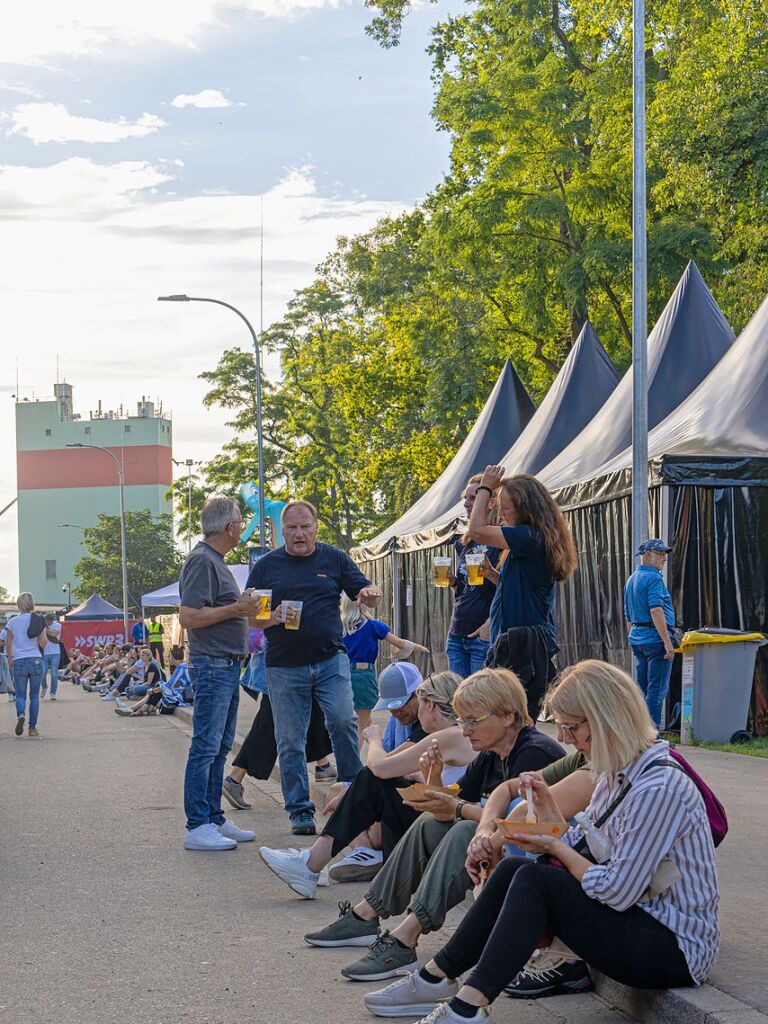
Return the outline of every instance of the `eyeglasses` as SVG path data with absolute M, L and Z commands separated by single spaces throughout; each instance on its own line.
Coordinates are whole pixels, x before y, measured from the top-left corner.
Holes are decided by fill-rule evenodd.
M 575 742 L 575 733 L 582 725 L 586 724 L 586 720 L 582 720 L 574 725 L 566 725 L 555 720 L 554 723 L 556 727 L 562 734 L 565 740 L 572 743 Z
M 468 718 L 464 719 L 459 717 L 456 718 L 456 723 L 460 728 L 472 731 L 482 722 L 491 716 L 491 713 L 487 713 L 483 715 L 475 718 Z

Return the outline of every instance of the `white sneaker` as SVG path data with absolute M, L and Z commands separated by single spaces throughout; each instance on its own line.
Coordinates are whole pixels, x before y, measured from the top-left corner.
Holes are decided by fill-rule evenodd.
M 262 846 L 259 850 L 260 857 L 267 866 L 271 870 L 295 892 L 306 899 L 314 899 L 319 878 L 319 874 L 310 870 L 307 864 L 309 849 L 299 851 L 293 848 L 285 849 L 272 849 Z
M 116 695 L 109 692 L 101 696 L 101 700 L 107 702 L 114 702 L 118 699 Z
M 387 1017 L 412 1017 L 426 1013 L 430 1014 L 441 1007 L 444 1001 L 453 997 L 460 990 L 457 982 L 446 979 L 434 984 L 423 981 L 417 969 L 391 983 L 384 988 L 364 995 L 364 1004 L 372 1015 Z M 432 1022 L 431 1014 L 427 1019 Z
M 205 851 L 223 851 L 237 848 L 237 842 L 221 834 L 216 826 L 210 823 L 206 823 L 194 829 L 187 829 L 184 842 L 184 848 L 188 850 Z
M 224 823 L 217 826 L 220 835 L 237 842 L 249 842 L 255 840 L 256 835 L 254 831 L 242 829 L 229 820 L 225 819 Z
M 360 846 L 353 849 L 342 859 L 332 865 L 329 872 L 330 878 L 338 882 L 369 881 L 373 879 L 383 864 L 383 851 L 375 850 L 364 846 Z
M 436 1007 L 425 1017 L 415 1024 L 481 1024 L 481 1022 L 492 1022 L 491 1012 L 489 1008 L 484 1007 L 478 1008 L 477 1013 L 469 1018 L 464 1017 L 457 1014 L 452 1011 L 447 1004 L 443 1003 Z

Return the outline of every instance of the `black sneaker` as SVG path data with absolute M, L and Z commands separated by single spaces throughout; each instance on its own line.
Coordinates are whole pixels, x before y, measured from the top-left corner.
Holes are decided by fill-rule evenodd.
M 316 826 L 314 818 L 310 812 L 306 811 L 297 814 L 291 818 L 291 832 L 295 835 L 301 835 L 312 836 L 316 835 Z
M 21 736 L 23 733 L 25 721 L 25 717 L 25 715 L 18 716 L 15 731 L 15 736 Z
M 528 968 L 519 972 L 513 980 L 505 989 L 505 993 L 512 998 L 525 999 L 533 999 L 564 994 L 572 994 L 590 991 L 595 988 L 586 963 L 580 960 L 573 962 L 565 962 L 555 968 L 538 970 Z
M 314 771 L 315 781 L 329 781 L 336 780 L 337 776 L 337 772 L 335 766 L 330 762 L 322 766 L 316 765 Z

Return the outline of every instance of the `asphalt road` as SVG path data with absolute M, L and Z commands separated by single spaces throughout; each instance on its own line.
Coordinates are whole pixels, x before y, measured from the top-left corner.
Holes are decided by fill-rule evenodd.
M 40 741 L 13 736 L 14 706 L 0 698 L 0 1020 L 5 1024 L 203 1024 L 248 1021 L 257 1024 L 360 1024 L 371 1021 L 360 999 L 369 986 L 346 982 L 338 969 L 356 957 L 355 950 L 315 950 L 302 943 L 303 934 L 332 920 L 339 900 L 360 898 L 363 885 L 332 886 L 311 903 L 294 897 L 259 861 L 255 845 L 297 845 L 287 831 L 285 814 L 267 792 L 248 786 L 253 810 L 237 812 L 237 824 L 257 829 L 258 841 L 220 855 L 184 852 L 181 784 L 189 734 L 169 718 L 122 719 L 96 697 L 64 683 L 58 703 L 43 702 Z M 520 1004 L 500 999 L 497 1024 L 549 1024 L 567 1020 L 575 1024 L 613 1024 L 624 1019 L 591 995 Z M 728 872 L 738 876 L 739 898 L 725 913 L 737 917 L 764 897 L 764 856 L 756 857 L 743 845 L 751 824 L 734 842 Z M 758 763 L 754 794 L 764 793 L 768 762 Z M 424 954 L 440 947 L 440 935 L 422 944 Z M 749 975 L 749 963 L 734 961 L 735 969 Z M 743 789 L 737 764 L 732 787 Z

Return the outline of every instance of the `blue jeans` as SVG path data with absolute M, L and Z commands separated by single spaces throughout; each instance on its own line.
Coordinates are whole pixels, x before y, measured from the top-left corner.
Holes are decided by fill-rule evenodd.
M 207 823 L 222 824 L 225 818 L 221 808 L 221 796 L 226 758 L 234 741 L 239 694 L 240 662 L 234 659 L 193 656 L 190 660 L 190 677 L 195 694 L 193 718 L 193 732 L 184 779 L 184 803 L 188 830 Z
M 57 694 L 58 680 L 58 672 L 61 656 L 59 651 L 54 654 L 47 654 L 43 655 L 43 661 L 44 665 L 43 678 L 45 680 L 49 672 L 51 677 L 50 686 L 50 696 L 53 697 Z
M 448 659 L 449 669 L 457 674 L 462 678 L 465 678 L 484 666 L 490 643 L 478 637 L 472 638 L 448 634 L 445 648 Z
M 16 697 L 16 706 L 17 716 L 24 716 L 26 712 L 27 687 L 29 689 L 29 728 L 36 727 L 39 713 L 40 691 L 44 673 L 43 657 L 14 658 L 13 669 L 13 674 Z
M 656 726 L 660 729 L 663 708 L 669 687 L 673 661 L 664 658 L 664 644 L 660 641 L 656 643 L 630 644 L 636 663 L 638 685 L 645 697 L 649 712 Z
M 314 813 L 315 807 L 310 799 L 305 751 L 313 695 L 322 709 L 336 759 L 338 780 L 350 782 L 363 767 L 358 753 L 357 720 L 354 712 L 349 659 L 345 652 L 321 662 L 299 667 L 267 667 L 269 695 L 274 719 L 282 790 L 287 811 L 292 818 L 303 812 Z

